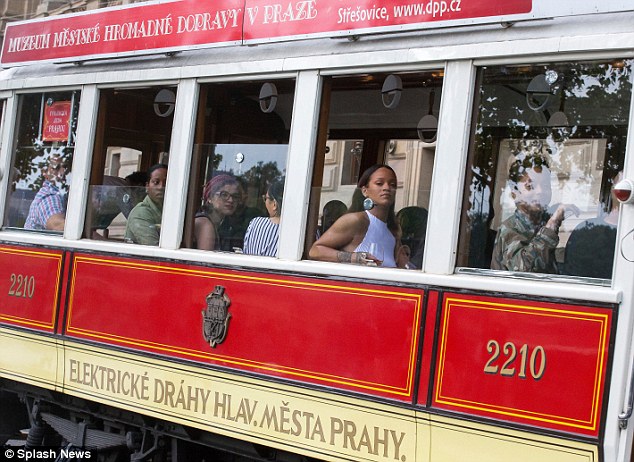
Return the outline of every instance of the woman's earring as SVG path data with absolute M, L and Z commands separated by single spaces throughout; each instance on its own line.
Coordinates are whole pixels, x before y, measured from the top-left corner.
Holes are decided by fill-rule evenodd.
M 363 206 L 364 210 L 371 210 L 374 206 L 375 205 L 372 199 L 368 197 L 366 197 L 363 202 Z

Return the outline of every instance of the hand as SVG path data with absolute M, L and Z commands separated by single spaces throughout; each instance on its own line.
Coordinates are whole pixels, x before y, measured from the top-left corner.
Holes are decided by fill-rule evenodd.
M 351 259 L 352 263 L 369 266 L 379 266 L 382 264 L 382 260 L 380 260 L 369 252 L 354 252 Z
M 408 268 L 409 263 L 411 254 L 411 250 L 409 246 L 405 245 L 401 245 L 398 249 L 396 253 L 396 263 L 397 267 L 402 268 Z
M 573 204 L 565 204 L 561 203 L 557 204 L 557 208 L 548 221 L 546 225 L 549 228 L 557 230 L 563 221 L 567 218 L 573 215 L 579 216 L 580 212 L 579 208 Z

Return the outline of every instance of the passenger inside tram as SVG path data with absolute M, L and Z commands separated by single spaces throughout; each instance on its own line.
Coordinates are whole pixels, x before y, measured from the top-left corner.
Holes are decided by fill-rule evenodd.
M 176 87 L 153 87 L 100 89 L 99 106 L 93 150 L 88 200 L 86 205 L 83 237 L 91 239 L 126 242 L 125 232 L 128 225 L 127 220 L 132 209 L 146 198 L 148 189 L 146 173 L 151 166 L 158 164 L 168 165 L 174 106 L 163 102 L 163 95 L 172 95 L 167 99 L 175 98 L 177 93 Z M 159 243 L 156 234 L 150 240 L 155 245 Z M 128 237 L 127 242 L 135 242 Z
M 249 205 L 251 201 L 249 195 L 247 182 L 241 177 L 235 177 L 239 187 L 240 199 L 237 203 L 235 212 L 223 219 L 218 228 L 219 244 L 215 250 L 241 252 L 244 245 L 245 234 L 251 220 L 256 217 L 261 217 L 266 215 L 262 209 L 254 206 Z
M 559 229 L 568 212 L 579 216 L 579 209 L 573 204 L 558 204 L 552 215 L 547 211 L 552 198 L 551 181 L 551 173 L 547 159 L 541 154 L 532 150 L 519 152 L 509 170 L 509 186 L 516 208 L 514 214 L 505 220 L 499 228 L 494 247 L 491 268 L 499 270 L 557 274 L 558 270 L 555 255 L 555 250 L 559 242 Z
M 426 218 L 420 219 L 420 212 L 425 214 L 430 205 L 432 179 L 435 160 L 437 123 L 427 124 L 433 118 L 436 122 L 440 111 L 444 71 L 439 69 L 420 72 L 355 74 L 325 78 L 321 104 L 322 114 L 319 126 L 317 155 L 315 159 L 311 198 L 305 236 L 305 257 L 312 259 L 319 242 L 337 228 L 331 223 L 344 213 L 338 221 L 347 219 L 346 212 L 357 213 L 363 210 L 362 206 L 354 207 L 357 196 L 363 199 L 358 183 L 364 171 L 374 164 L 390 166 L 397 179 L 394 194 L 394 212 L 398 212 L 396 221 L 402 244 L 411 244 L 400 247 L 402 253 L 387 252 L 393 262 L 392 267 L 422 268 L 427 224 Z M 417 263 L 408 260 L 409 253 Z
M 401 230 L 401 241 L 411 251 L 409 267 L 421 269 L 423 259 L 428 215 L 428 211 L 424 207 L 412 206 L 408 206 L 401 209 L 397 212 L 397 217 Z
M 479 68 L 466 182 L 457 260 L 458 272 L 468 272 L 492 269 L 600 279 L 595 283 L 604 285 L 611 276 L 616 253 L 615 228 L 606 219 L 615 221 L 619 211 L 610 196 L 614 175 L 623 169 L 626 148 L 632 90 L 631 80 L 633 60 L 617 60 L 547 63 L 518 66 L 488 66 Z M 522 192 L 535 194 L 534 190 L 526 191 L 526 185 L 534 186 L 538 178 L 536 170 L 524 176 L 532 182 L 517 183 L 509 182 L 509 167 L 521 157 L 526 158 L 526 149 L 536 151 L 547 161 L 550 176 L 543 186 L 550 189 L 552 204 L 548 213 L 559 223 L 542 231 L 549 218 L 536 221 L 524 220 L 525 239 L 510 239 L 509 229 L 510 219 L 519 227 L 517 199 Z M 590 234 L 594 234 L 592 246 L 578 245 L 580 238 Z M 572 204 L 577 208 L 565 211 L 565 220 L 560 220 L 562 211 L 557 204 Z M 534 233 L 540 243 L 530 240 L 531 226 L 537 227 Z
M 294 79 L 279 79 L 271 81 L 244 81 L 201 84 L 199 107 L 192 151 L 189 187 L 185 217 L 182 246 L 187 248 L 238 253 L 244 253 L 244 241 L 247 228 L 253 218 L 270 216 L 261 198 L 270 184 L 283 180 L 285 173 L 293 108 L 295 83 Z M 226 183 L 218 179 L 230 179 Z
M 376 266 L 405 268 L 408 262 L 408 249 L 403 248 L 400 239 L 400 229 L 396 219 L 394 208 L 397 186 L 397 177 L 393 169 L 386 165 L 377 164 L 365 170 L 359 179 L 357 187 L 363 197 L 362 201 L 353 201 L 348 213 L 339 218 L 311 247 L 309 257 L 316 260 Z
M 262 198 L 269 215 L 268 217 L 254 217 L 250 222 L 245 233 L 244 244 L 244 254 L 257 255 L 277 257 L 279 234 L 279 228 L 283 201 L 284 185 L 284 180 L 273 183 L 269 186 Z
M 347 213 L 348 209 L 345 203 L 339 200 L 331 200 L 324 205 L 322 212 L 321 224 L 320 225 L 316 237 L 317 239 L 327 231 L 343 214 Z
M 136 171 L 123 178 L 116 176 L 104 175 L 102 186 L 92 186 L 90 193 L 90 206 L 87 210 L 86 222 L 90 226 L 92 239 L 105 240 L 110 238 L 110 230 L 116 220 L 121 216 L 126 220 L 132 209 L 146 197 L 145 186 L 147 179 L 146 172 Z
M 614 186 L 623 178 L 620 170 L 610 181 L 611 185 L 610 189 L 611 193 L 605 208 L 601 208 L 597 217 L 585 220 L 577 225 L 570 235 L 565 250 L 565 266 L 564 273 L 575 276 L 610 279 L 612 275 L 620 203 L 613 194 Z
M 205 185 L 203 192 L 203 205 L 200 211 L 195 216 L 195 232 L 196 248 L 203 250 L 219 250 L 228 245 L 227 237 L 233 233 L 230 227 L 223 236 L 219 233 L 220 226 L 235 213 L 243 197 L 243 192 L 237 180 L 233 175 L 225 174 L 219 174 L 210 179 Z
M 156 164 L 148 169 L 146 188 L 147 195 L 143 201 L 136 205 L 129 214 L 124 238 L 124 242 L 146 245 L 158 245 L 159 241 L 163 207 L 164 196 L 167 177 L 168 166 L 165 164 Z
M 25 229 L 63 231 L 65 226 L 66 199 L 66 195 L 62 193 L 66 176 L 66 170 L 63 157 L 59 154 L 54 152 L 49 154 L 45 161 L 46 165 L 42 170 L 42 174 L 44 181 L 41 187 L 35 196 L 30 206 L 28 215 L 24 224 Z

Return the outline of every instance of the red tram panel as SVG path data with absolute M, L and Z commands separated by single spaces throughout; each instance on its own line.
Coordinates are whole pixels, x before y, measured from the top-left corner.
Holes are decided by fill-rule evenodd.
M 63 257 L 63 252 L 49 249 L 44 250 L 23 248 L 3 245 L 0 249 L 0 285 L 2 292 L 2 301 L 0 305 L 0 322 L 7 324 L 36 329 L 41 331 L 54 332 L 57 315 Z
M 410 402 L 413 398 L 423 295 L 422 291 L 384 286 L 377 286 L 206 268 L 179 264 L 136 261 L 131 259 L 103 257 L 78 254 L 73 261 L 65 335 L 154 353 L 369 394 Z M 203 334 L 203 314 L 208 296 L 220 285 L 230 300 L 228 310 L 230 316 L 224 341 L 212 347 Z
M 604 393 L 613 314 L 611 309 L 486 297 L 446 294 L 443 303 L 438 344 L 436 372 L 432 405 L 439 408 L 507 421 L 597 437 L 599 432 L 602 403 Z

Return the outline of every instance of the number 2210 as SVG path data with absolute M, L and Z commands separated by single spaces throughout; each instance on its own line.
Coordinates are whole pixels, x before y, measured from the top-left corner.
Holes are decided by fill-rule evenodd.
M 11 281 L 11 285 L 8 294 L 10 296 L 20 297 L 27 298 L 32 298 L 34 294 L 35 288 L 35 279 L 33 276 L 17 275 L 12 273 L 10 277 Z
M 499 370 L 500 376 L 510 377 L 514 376 L 516 372 L 514 365 L 518 355 L 518 349 L 512 342 L 506 342 L 503 346 L 501 351 L 500 345 L 496 340 L 489 340 L 487 344 L 487 351 L 491 355 L 484 368 L 484 372 L 490 374 L 497 374 Z M 527 368 L 528 368 L 533 379 L 538 380 L 542 378 L 544 374 L 546 366 L 546 354 L 544 348 L 540 346 L 535 347 L 529 355 L 529 348 L 526 343 L 519 349 L 520 361 L 518 378 L 526 378 Z M 502 353 L 506 359 L 502 365 L 501 370 L 495 363 Z

